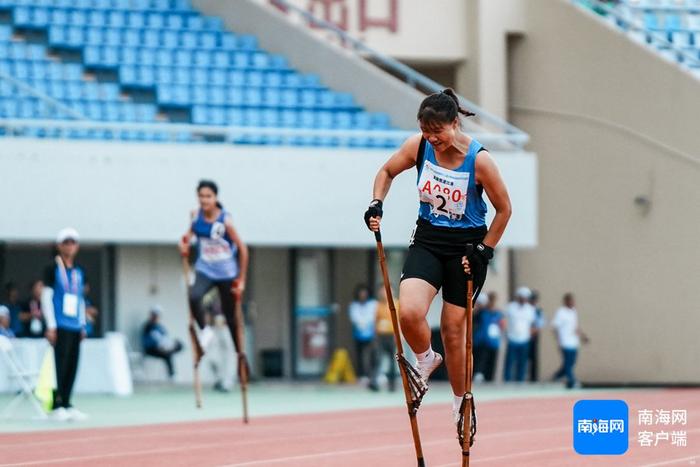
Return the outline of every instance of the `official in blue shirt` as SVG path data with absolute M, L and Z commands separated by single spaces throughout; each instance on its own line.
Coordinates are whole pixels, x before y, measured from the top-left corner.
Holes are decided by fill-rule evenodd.
M 46 337 L 54 347 L 57 388 L 54 392 L 52 418 L 60 421 L 84 419 L 88 416 L 71 406 L 71 395 L 78 368 L 81 341 L 85 336 L 85 302 L 83 291 L 85 280 L 84 271 L 74 262 L 80 246 L 78 245 L 79 235 L 75 229 L 65 228 L 58 233 L 56 242 L 58 254 L 54 257 L 54 263 L 47 267 L 41 301 L 47 325 Z

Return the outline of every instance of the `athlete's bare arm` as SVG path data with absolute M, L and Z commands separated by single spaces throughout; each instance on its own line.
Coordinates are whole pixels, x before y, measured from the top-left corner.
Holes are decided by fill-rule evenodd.
M 249 253 L 247 245 L 241 239 L 233 225 L 230 215 L 225 221 L 226 232 L 236 245 L 238 250 L 239 268 L 239 276 L 234 282 L 233 290 L 239 298 L 245 290 L 245 286 L 249 261 Z
M 482 185 L 496 212 L 495 216 L 483 241 L 484 244 L 493 248 L 498 244 L 504 232 L 510 218 L 512 212 L 510 200 L 507 189 L 493 158 L 487 151 L 482 151 L 477 154 L 475 165 L 477 183 Z
M 392 182 L 395 177 L 404 171 L 416 166 L 417 154 L 421 139 L 421 134 L 417 134 L 408 138 L 402 145 L 380 169 L 375 178 L 373 190 L 373 199 L 384 200 L 390 188 Z M 381 218 L 370 218 L 370 229 L 373 231 L 378 231 Z

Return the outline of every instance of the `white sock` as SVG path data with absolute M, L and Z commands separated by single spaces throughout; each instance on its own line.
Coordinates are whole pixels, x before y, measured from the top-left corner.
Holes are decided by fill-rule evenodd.
M 458 396 L 454 395 L 453 398 L 453 410 L 454 412 L 458 412 L 461 407 L 463 396 Z
M 432 348 L 433 347 L 429 347 L 425 352 L 419 353 L 416 354 L 418 364 L 431 364 L 435 357 L 435 353 Z

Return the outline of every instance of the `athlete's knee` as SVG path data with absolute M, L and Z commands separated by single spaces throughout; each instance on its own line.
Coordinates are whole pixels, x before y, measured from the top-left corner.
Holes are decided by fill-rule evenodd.
M 400 309 L 400 322 L 402 327 L 413 327 L 419 324 L 425 320 L 425 310 L 418 306 L 410 304 L 401 304 Z

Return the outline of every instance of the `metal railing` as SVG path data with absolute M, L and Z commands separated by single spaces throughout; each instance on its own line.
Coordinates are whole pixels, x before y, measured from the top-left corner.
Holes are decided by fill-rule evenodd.
M 395 59 L 373 49 L 361 41 L 353 37 L 338 26 L 317 17 L 308 11 L 293 4 L 286 0 L 274 0 L 274 4 L 285 10 L 293 12 L 301 17 L 311 25 L 330 32 L 336 35 L 340 43 L 349 46 L 348 50 L 355 52 L 358 56 L 390 72 L 411 86 L 424 92 L 433 93 L 443 90 L 444 86 Z M 505 120 L 487 111 L 478 105 L 462 96 L 458 96 L 461 104 L 475 114 L 482 123 L 490 125 L 501 131 L 501 139 L 521 149 L 529 140 L 529 135 Z

